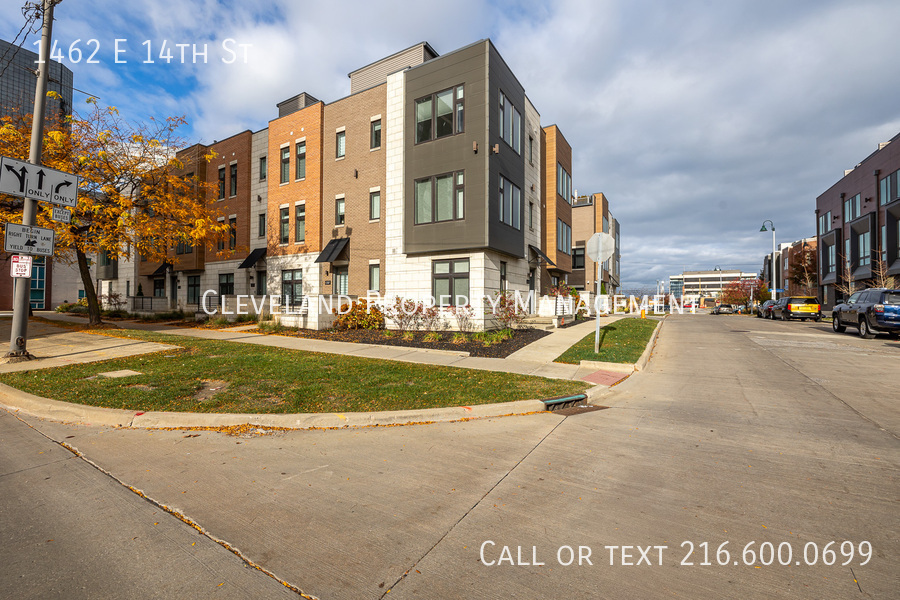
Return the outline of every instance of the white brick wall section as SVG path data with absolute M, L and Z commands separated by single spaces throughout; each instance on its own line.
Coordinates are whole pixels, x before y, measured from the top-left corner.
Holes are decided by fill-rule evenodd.
M 404 270 L 405 256 L 401 254 L 403 245 L 404 149 L 404 110 L 405 72 L 399 72 L 387 77 L 387 100 L 385 126 L 386 187 L 384 197 L 385 221 L 385 247 L 386 251 L 385 278 L 386 295 L 401 294 Z

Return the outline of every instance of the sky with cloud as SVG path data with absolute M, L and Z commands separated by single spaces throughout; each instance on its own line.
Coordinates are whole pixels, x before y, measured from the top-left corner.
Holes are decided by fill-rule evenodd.
M 136 120 L 184 114 L 191 125 L 182 132 L 189 141 L 212 142 L 246 129 L 259 130 L 277 115 L 275 104 L 303 91 L 329 103 L 350 93 L 348 72 L 424 40 L 442 54 L 483 38 L 491 38 L 539 111 L 544 125 L 557 124 L 574 148 L 574 186 L 579 193 L 604 192 L 622 229 L 622 287 L 641 288 L 686 269 L 735 268 L 757 272 L 771 246 L 771 234 L 758 232 L 764 219 L 774 220 L 778 243 L 815 235 L 815 198 L 878 146 L 900 132 L 900 82 L 896 36 L 900 22 L 900 3 L 895 0 L 679 1 L 652 0 L 456 1 L 451 3 L 270 0 L 264 3 L 223 0 L 63 0 L 57 8 L 53 34 L 78 87 Z M 21 0 L 6 0 L 0 22 L 0 38 L 12 41 L 22 24 Z M 69 60 L 68 51 L 74 41 L 83 54 L 77 64 Z M 39 34 L 30 34 L 24 44 L 31 49 Z M 87 96 L 75 92 L 76 110 Z M 160 57 L 163 41 L 173 58 Z M 206 47 L 207 58 L 193 56 Z

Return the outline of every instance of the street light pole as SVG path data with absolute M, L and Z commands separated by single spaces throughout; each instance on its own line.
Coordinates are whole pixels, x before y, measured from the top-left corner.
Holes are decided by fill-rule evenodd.
M 765 220 L 762 225 L 760 232 L 768 231 L 766 227 L 766 223 L 771 224 L 772 238 L 771 271 L 771 277 L 772 287 L 771 292 L 773 301 L 777 299 L 777 293 L 776 291 L 778 286 L 775 279 L 776 267 L 776 252 L 775 229 L 774 223 L 770 220 Z
M 39 48 L 39 61 L 35 95 L 29 159 L 30 163 L 40 167 L 41 163 L 46 93 L 50 60 L 50 45 L 52 37 L 52 28 L 54 0 L 42 0 L 42 35 Z M 25 360 L 33 358 L 26 350 L 28 317 L 30 300 L 30 277 L 16 279 L 14 291 L 13 310 L 9 353 L 4 357 L 12 360 Z M 34 198 L 24 198 L 22 225 L 35 226 L 37 202 Z

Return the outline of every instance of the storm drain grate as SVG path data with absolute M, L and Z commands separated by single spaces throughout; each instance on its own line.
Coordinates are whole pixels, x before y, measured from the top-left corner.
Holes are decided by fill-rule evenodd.
M 553 413 L 565 416 L 570 416 L 602 410 L 611 408 L 607 406 L 587 405 L 578 405 L 556 410 L 553 411 Z

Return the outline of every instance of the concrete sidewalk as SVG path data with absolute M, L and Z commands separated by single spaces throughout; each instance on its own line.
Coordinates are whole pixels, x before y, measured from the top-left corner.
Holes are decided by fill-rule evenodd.
M 586 391 L 590 402 L 606 394 L 610 386 L 624 379 L 627 375 L 600 370 L 596 367 L 554 363 L 554 359 L 593 330 L 595 322 L 591 321 L 556 330 L 505 358 L 471 357 L 465 352 L 361 344 L 251 333 L 246 330 L 215 330 L 177 327 L 133 321 L 115 322 L 119 327 L 189 337 L 250 344 L 294 350 L 347 355 L 359 357 L 583 381 L 594 386 Z M 422 422 L 437 422 L 528 413 L 544 410 L 543 402 L 532 400 L 479 406 L 372 413 L 314 414 L 293 415 L 139 412 L 69 404 L 35 396 L 0 385 L 0 405 L 35 416 L 58 420 L 103 425 L 135 427 L 217 427 L 248 423 L 262 426 L 296 428 L 362 426 Z M 0 373 L 45 368 L 124 357 L 170 349 L 177 346 L 130 340 L 67 330 L 32 321 L 29 325 L 29 349 L 42 360 L 0 365 Z M 38 315 L 49 320 L 86 323 L 86 319 L 47 312 Z M 610 324 L 622 316 L 602 318 L 601 326 Z M 5 325 L 8 338 L 9 321 L 4 319 L 0 328 Z

